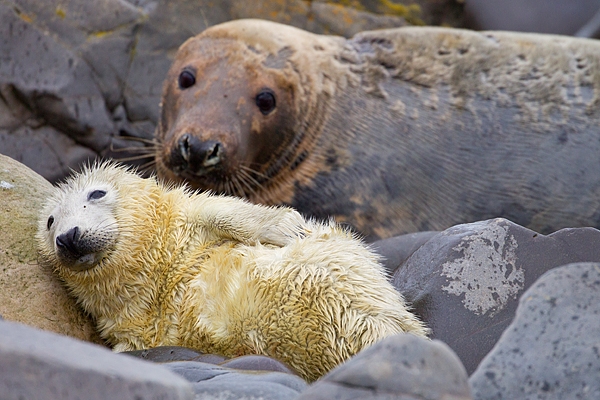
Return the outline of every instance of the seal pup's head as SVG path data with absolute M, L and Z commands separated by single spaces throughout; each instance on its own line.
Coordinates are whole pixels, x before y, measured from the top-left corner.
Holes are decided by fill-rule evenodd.
M 55 267 L 75 271 L 85 271 L 103 264 L 115 250 L 127 222 L 122 217 L 123 197 L 128 198 L 127 193 L 145 183 L 143 179 L 132 173 L 128 168 L 119 166 L 113 163 L 105 162 L 84 168 L 81 174 L 74 175 L 59 186 L 45 204 L 38 223 L 37 240 L 43 258 Z M 138 196 L 142 201 L 145 192 L 140 191 Z
M 347 68 L 336 62 L 331 55 L 339 53 L 343 47 L 344 39 L 339 37 L 317 35 L 292 27 L 262 20 L 237 20 L 214 26 L 187 41 L 180 47 L 164 84 L 160 120 L 155 134 L 159 144 L 156 156 L 156 166 L 159 177 L 176 182 L 188 182 L 192 188 L 209 189 L 214 192 L 247 197 L 254 201 L 268 202 L 267 188 L 277 186 L 280 191 L 283 183 L 290 184 L 289 193 L 277 193 L 277 198 L 292 196 L 293 183 L 304 175 L 317 173 L 318 167 L 311 168 L 312 147 L 319 124 L 326 112 L 326 98 L 334 95 L 338 79 L 342 79 Z

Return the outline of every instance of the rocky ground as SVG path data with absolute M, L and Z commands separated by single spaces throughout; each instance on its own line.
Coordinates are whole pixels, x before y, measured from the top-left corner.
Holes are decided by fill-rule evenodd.
M 590 228 L 565 229 L 545 237 L 501 218 L 456 226 L 442 232 L 422 232 L 376 242 L 372 246 L 385 257 L 391 281 L 413 305 L 415 311 L 433 331 L 431 341 L 407 335 L 392 336 L 364 351 L 310 385 L 279 361 L 258 355 L 230 359 L 181 348 L 162 348 L 116 355 L 106 347 L 81 341 L 97 341 L 89 322 L 78 310 L 51 273 L 37 265 L 33 237 L 37 209 L 50 186 L 42 177 L 8 157 L 0 156 L 0 266 L 0 313 L 6 319 L 0 322 L 0 397 L 8 399 L 34 398 L 55 399 L 128 399 L 195 399 L 391 399 L 395 398 L 436 399 L 593 398 L 600 396 L 600 348 L 598 342 L 600 335 L 600 231 Z
M 517 399 L 600 398 L 600 264 L 600 231 L 590 228 L 566 229 L 544 236 L 503 219 L 490 220 L 455 226 L 442 232 L 421 232 L 375 242 L 372 246 L 383 255 L 392 281 L 433 331 L 430 342 L 407 335 L 393 336 L 366 350 L 310 385 L 277 360 L 256 356 L 231 359 L 183 348 L 163 348 L 115 355 L 99 340 L 92 323 L 67 294 L 51 272 L 38 265 L 33 238 L 38 210 L 51 185 L 85 160 L 106 156 L 125 160 L 139 154 L 145 143 L 131 139 L 151 139 L 157 119 L 162 81 L 176 49 L 184 40 L 209 26 L 235 18 L 263 18 L 291 24 L 314 32 L 350 36 L 362 30 L 402 26 L 408 23 L 560 33 L 598 37 L 598 3 L 594 0 L 573 0 L 567 4 L 558 0 L 506 0 L 491 2 L 480 0 L 420 0 L 398 4 L 387 0 L 315 1 L 290 0 L 255 2 L 198 0 L 124 0 L 80 1 L 8 0 L 0 3 L 0 256 L 0 358 L 0 398 L 5 399 L 194 399 Z M 141 166 L 150 158 L 128 160 Z

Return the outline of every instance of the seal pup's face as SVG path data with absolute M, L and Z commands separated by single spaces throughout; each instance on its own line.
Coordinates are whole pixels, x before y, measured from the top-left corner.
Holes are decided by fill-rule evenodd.
M 155 134 L 159 144 L 156 156 L 157 173 L 161 177 L 174 182 L 187 182 L 191 187 L 260 200 L 263 187 L 285 173 L 301 167 L 309 153 L 310 135 L 305 132 L 310 124 L 318 123 L 322 108 L 312 96 L 323 91 L 322 75 L 335 76 L 321 67 L 323 56 L 318 54 L 338 43 L 337 39 L 322 37 L 288 26 L 258 20 L 241 20 L 212 27 L 182 45 L 168 74 L 163 89 L 160 120 Z
M 43 248 L 50 252 L 57 264 L 76 271 L 87 270 L 96 266 L 107 256 L 117 243 L 118 235 L 117 222 L 115 215 L 118 194 L 116 189 L 108 183 L 101 180 L 90 179 L 87 183 L 78 185 L 70 184 L 63 185 L 54 197 L 48 201 L 41 218 L 38 231 L 39 239 L 44 242 Z

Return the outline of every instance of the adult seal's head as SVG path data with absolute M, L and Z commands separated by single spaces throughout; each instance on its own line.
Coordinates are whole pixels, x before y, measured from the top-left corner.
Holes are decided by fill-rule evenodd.
M 268 202 L 272 199 L 280 200 L 293 197 L 294 182 L 309 178 L 323 168 L 314 161 L 307 159 L 317 136 L 316 130 L 327 106 L 325 99 L 334 95 L 338 77 L 343 75 L 344 66 L 331 62 L 330 52 L 343 46 L 343 38 L 319 36 L 288 26 L 257 20 L 245 20 L 217 25 L 186 41 L 179 49 L 164 85 L 160 119 L 156 136 L 160 145 L 156 155 L 158 175 L 174 182 L 187 181 L 192 187 L 248 197 L 253 201 Z M 273 32 L 265 36 L 265 31 Z

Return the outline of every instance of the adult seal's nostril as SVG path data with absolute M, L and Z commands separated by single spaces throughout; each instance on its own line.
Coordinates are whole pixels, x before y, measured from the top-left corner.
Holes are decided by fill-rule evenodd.
M 206 168 L 219 164 L 221 158 L 220 155 L 220 151 L 221 147 L 219 142 L 211 141 L 203 142 L 200 150 L 204 155 L 203 166 Z
M 187 162 L 189 162 L 191 149 L 190 151 L 190 140 L 194 137 L 186 133 L 179 140 L 179 146 L 178 146 L 181 157 Z
M 68 231 L 56 237 L 56 244 L 58 248 L 65 250 L 74 255 L 78 255 L 81 254 L 81 250 L 79 246 L 80 230 L 77 226 Z

